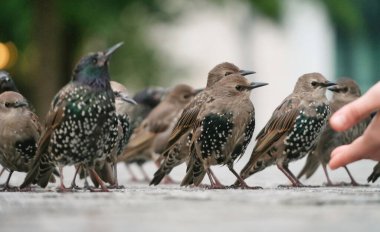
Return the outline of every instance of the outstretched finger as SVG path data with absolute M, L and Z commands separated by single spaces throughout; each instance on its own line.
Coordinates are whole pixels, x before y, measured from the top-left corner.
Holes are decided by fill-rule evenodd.
M 368 155 L 371 151 L 368 150 L 368 146 L 364 143 L 364 139 L 362 135 L 361 137 L 357 138 L 354 142 L 348 145 L 346 145 L 340 146 L 333 150 L 331 155 L 331 159 L 330 160 L 329 165 L 331 169 L 338 169 L 336 168 L 342 167 L 350 163 L 363 159 L 367 158 Z

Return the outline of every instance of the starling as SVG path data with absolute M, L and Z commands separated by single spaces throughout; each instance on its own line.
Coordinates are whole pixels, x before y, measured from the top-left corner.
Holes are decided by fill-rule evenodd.
M 36 144 L 39 138 L 41 130 L 37 116 L 30 110 L 28 103 L 22 95 L 16 92 L 10 91 L 4 91 L 0 96 L 0 155 L 0 164 L 10 172 L 7 180 L 4 185 L 4 190 L 10 189 L 9 184 L 10 179 L 14 171 L 23 172 L 28 172 L 34 159 L 37 148 Z
M 142 122 L 149 114 L 161 101 L 165 96 L 167 94 L 167 90 L 161 87 L 148 87 L 136 93 L 133 98 L 138 104 L 134 105 L 128 104 L 127 114 L 129 115 L 131 127 L 131 131 L 133 134 L 134 129 L 139 127 Z M 137 159 L 130 161 L 126 161 L 125 163 L 127 170 L 132 177 L 133 182 L 138 180 L 132 171 L 130 167 L 131 164 L 135 163 L 140 170 L 143 175 L 145 180 L 147 181 L 151 180 L 143 168 L 143 166 L 148 159 L 142 158 L 141 159 Z
M 156 172 L 150 184 L 153 185 L 158 185 L 164 177 L 170 173 L 173 168 L 181 164 L 186 161 L 189 157 L 189 146 L 192 136 L 191 132 L 191 128 L 185 122 L 180 125 L 178 123 L 172 133 L 169 143 L 168 147 L 162 155 L 163 160 L 160 167 Z M 241 70 L 236 66 L 231 63 L 225 62 L 215 66 L 208 74 L 206 90 L 212 87 L 216 83 L 222 79 L 231 75 L 239 73 L 242 75 L 254 74 L 255 72 L 251 71 Z M 189 112 L 197 111 L 205 102 L 209 100 L 208 91 L 203 91 L 194 98 L 187 108 Z M 185 120 L 185 118 L 181 120 Z
M 292 93 L 277 107 L 269 121 L 256 138 L 257 142 L 251 155 L 250 159 L 241 172 L 240 177 L 245 179 L 255 173 L 260 171 L 275 163 L 279 169 L 284 173 L 294 186 L 303 186 L 288 168 L 288 164 L 305 156 L 312 148 L 326 125 L 328 116 L 330 115 L 330 108 L 325 94 L 326 88 L 336 84 L 326 80 L 320 73 L 311 73 L 303 75 L 299 78 Z M 237 180 L 235 185 L 241 184 Z
M 313 150 L 309 152 L 305 165 L 297 177 L 298 179 L 304 175 L 308 178 L 314 174 L 321 163 L 327 180 L 327 186 L 331 186 L 335 185 L 331 181 L 328 174 L 326 166 L 330 160 L 330 154 L 336 147 L 353 142 L 358 137 L 363 133 L 370 121 L 370 118 L 368 118 L 357 124 L 348 130 L 341 132 L 335 132 L 328 124 L 323 131 L 319 140 Z M 361 96 L 360 89 L 356 82 L 350 79 L 342 79 L 337 82 L 338 85 L 327 88 L 334 93 L 329 103 L 331 109 L 331 113 L 335 112 L 345 105 L 355 100 Z M 351 185 L 358 185 L 356 181 L 353 178 L 346 165 L 345 168 L 351 180 Z
M 25 187 L 36 181 L 41 187 L 46 187 L 48 181 L 55 166 L 59 166 L 61 181 L 60 189 L 64 192 L 65 188 L 63 182 L 62 167 L 70 165 L 81 165 L 94 176 L 101 187 L 103 191 L 108 191 L 104 183 L 97 174 L 94 169 L 95 162 L 103 160 L 113 152 L 118 135 L 118 122 L 115 110 L 115 97 L 110 85 L 110 78 L 108 70 L 109 59 L 114 51 L 122 45 L 122 42 L 104 51 L 90 54 L 80 59 L 73 72 L 72 80 L 64 87 L 60 90 L 54 98 L 46 119 L 44 130 L 38 143 L 37 157 L 30 172 L 29 172 L 20 188 Z
M 377 180 L 380 175 L 380 162 L 378 162 L 377 165 L 374 166 L 373 171 L 369 177 L 367 179 L 368 182 L 372 182 L 373 183 Z
M 183 186 L 194 184 L 195 186 L 199 185 L 207 172 L 211 184 L 211 188 L 223 188 L 223 186 L 215 180 L 214 176 L 210 171 L 210 165 L 227 165 L 229 169 L 241 182 L 241 187 L 245 188 L 249 188 L 236 172 L 233 168 L 234 161 L 243 155 L 251 139 L 255 126 L 255 112 L 254 107 L 250 99 L 250 90 L 266 85 L 266 83 L 249 83 L 245 77 L 239 74 L 231 74 L 228 78 L 224 78 L 216 83 L 206 91 L 209 97 L 207 101 L 196 111 L 188 111 L 192 107 L 187 107 L 184 111 L 181 118 L 186 118 L 189 126 L 192 128 L 192 136 L 190 144 L 190 160 L 187 169 L 187 173 L 181 184 Z
M 131 139 L 126 148 L 123 155 L 119 157 L 119 161 L 129 161 L 145 159 L 148 160 L 156 160 L 156 154 L 161 153 L 166 146 L 170 133 L 183 109 L 193 98 L 199 91 L 187 85 L 181 84 L 174 87 L 162 101 L 158 106 L 154 108 L 138 128 L 135 129 L 131 137 Z
M 0 94 L 6 91 L 10 91 L 19 92 L 13 80 L 8 72 L 1 70 L 0 71 Z
M 8 72 L 1 70 L 0 71 L 0 94 L 6 91 L 10 91 L 19 92 L 13 80 Z M 2 175 L 5 170 L 5 168 L 2 168 L 0 172 L 0 176 Z

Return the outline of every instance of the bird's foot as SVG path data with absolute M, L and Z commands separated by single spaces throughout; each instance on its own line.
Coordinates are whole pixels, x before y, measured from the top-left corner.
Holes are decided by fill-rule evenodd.
M 107 186 L 108 189 L 117 189 L 115 190 L 120 189 L 118 190 L 122 189 L 125 189 L 125 186 L 116 184 L 111 185 Z
M 0 192 L 19 192 L 20 190 L 20 188 L 15 186 L 12 186 L 6 185 L 0 188 Z
M 91 187 L 87 189 L 91 192 L 111 192 L 106 188 L 97 188 Z
M 356 182 L 340 182 L 336 183 L 324 183 L 324 186 L 329 187 L 351 187 L 349 186 L 358 187 L 369 187 L 369 185 L 367 184 L 360 184 Z
M 206 189 L 227 189 L 230 187 L 219 184 L 212 184 L 208 186 L 207 185 Z
M 299 183 L 301 184 L 282 185 L 278 185 L 278 188 L 317 188 L 321 186 L 316 185 L 306 185 Z

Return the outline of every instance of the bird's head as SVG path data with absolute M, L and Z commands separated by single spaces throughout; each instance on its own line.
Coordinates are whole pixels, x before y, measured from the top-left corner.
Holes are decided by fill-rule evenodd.
M 82 57 L 76 66 L 74 70 L 73 77 L 73 81 L 88 85 L 95 87 L 100 87 L 101 89 L 105 85 L 109 85 L 109 81 L 110 79 L 108 70 L 108 66 L 111 55 L 124 43 L 119 43 L 104 51 L 100 51 L 95 53 L 91 53 L 86 56 Z
M 191 86 L 183 84 L 178 84 L 180 85 L 177 85 L 169 92 L 167 97 L 164 99 L 171 102 L 175 102 L 179 104 L 184 106 L 190 102 L 194 97 L 197 94 L 202 90 L 200 89 L 193 89 Z
M 303 75 L 298 79 L 293 92 L 296 93 L 307 93 L 314 96 L 324 96 L 328 87 L 336 85 L 336 84 L 327 80 L 324 76 L 319 73 L 309 73 Z
M 133 98 L 137 103 L 141 104 L 146 105 L 152 108 L 156 107 L 166 95 L 167 94 L 167 90 L 161 87 L 148 87 L 139 92 L 135 94 Z
M 0 71 L 0 93 L 2 93 L 6 91 L 13 91 L 18 92 L 18 91 L 13 80 L 8 72 L 1 70 Z
M 213 85 L 220 80 L 232 74 L 237 74 L 239 73 L 244 76 L 247 75 L 253 74 L 256 72 L 252 71 L 244 70 L 240 70 L 237 66 L 233 64 L 228 62 L 224 62 L 215 66 L 208 74 L 207 87 L 209 87 Z
M 360 87 L 358 85 L 354 80 L 348 78 L 344 78 L 337 81 L 337 85 L 329 87 L 328 90 L 332 91 L 333 93 L 333 98 L 334 100 L 351 101 L 355 99 L 360 97 L 361 95 Z
M 255 82 L 249 82 L 245 77 L 240 74 L 233 74 L 226 78 L 225 78 L 220 81 L 216 84 L 214 88 L 216 93 L 225 96 L 231 96 L 244 95 L 249 96 L 251 90 L 267 85 L 267 83 Z
M 8 112 L 15 111 L 21 109 L 30 107 L 29 106 L 27 100 L 20 94 L 16 92 L 12 91 L 7 91 L 1 94 L 0 95 L 0 111 L 3 112 Z

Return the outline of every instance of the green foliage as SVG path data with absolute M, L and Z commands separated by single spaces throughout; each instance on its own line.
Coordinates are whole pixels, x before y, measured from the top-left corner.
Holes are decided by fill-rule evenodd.
M 244 0 L 246 1 L 256 10 L 259 12 L 260 12 L 266 16 L 276 21 L 278 21 L 281 19 L 282 13 L 282 1 L 280 0 Z

